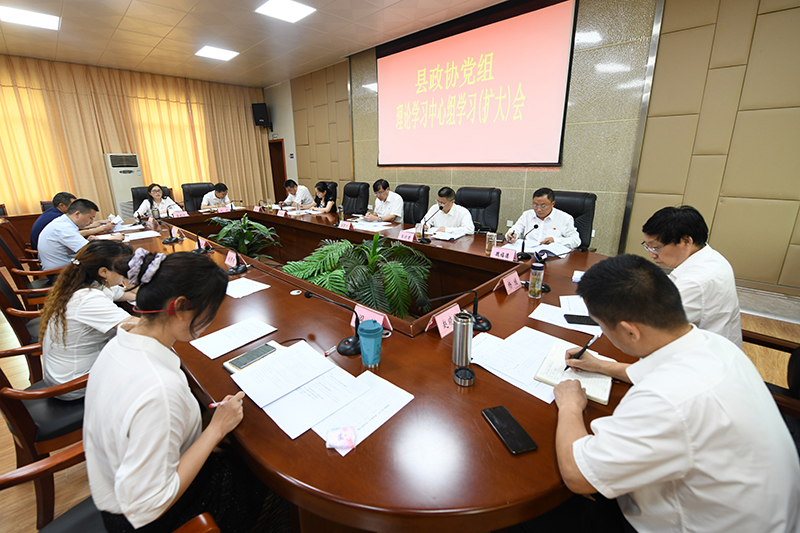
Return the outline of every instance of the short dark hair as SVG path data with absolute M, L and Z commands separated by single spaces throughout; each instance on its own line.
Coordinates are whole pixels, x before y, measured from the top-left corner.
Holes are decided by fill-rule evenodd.
M 292 188 L 297 186 L 297 183 L 293 180 L 289 179 L 284 182 L 284 188 Z
M 326 194 L 330 192 L 329 187 L 327 183 L 323 181 L 316 182 L 315 189 L 318 191 L 322 192 Z
M 68 192 L 60 192 L 53 196 L 52 202 L 52 206 L 55 207 L 62 204 L 67 206 L 71 204 L 69 203 L 76 198 L 74 195 Z
M 578 284 L 576 293 L 583 298 L 590 313 L 610 327 L 615 328 L 622 321 L 641 323 L 658 329 L 672 331 L 688 323 L 678 289 L 661 268 L 641 256 L 629 254 L 625 254 L 604 260 L 587 270 Z
M 661 244 L 675 244 L 680 243 L 682 238 L 686 236 L 691 237 L 695 245 L 702 246 L 706 244 L 709 232 L 708 227 L 701 214 L 693 207 L 686 205 L 678 207 L 664 207 L 651 216 L 642 228 L 643 233 L 650 236 L 656 237 Z
M 379 190 L 384 190 L 389 189 L 390 186 L 387 180 L 383 179 L 379 179 L 374 182 L 373 187 L 373 191 L 376 192 Z
M 542 187 L 533 192 L 533 199 L 540 197 L 546 196 L 550 202 L 555 201 L 555 192 L 551 189 L 546 187 Z
M 73 202 L 72 202 L 67 211 L 67 214 L 70 215 L 76 212 L 80 212 L 82 214 L 87 214 L 91 211 L 99 211 L 98 206 L 93 202 L 87 199 L 77 199 Z
M 438 191 L 437 196 L 443 198 L 444 198 L 449 201 L 454 199 L 455 197 L 455 192 L 452 188 L 448 187 L 443 187 Z
M 214 191 L 219 192 L 227 192 L 228 188 L 224 183 L 220 182 L 214 186 Z

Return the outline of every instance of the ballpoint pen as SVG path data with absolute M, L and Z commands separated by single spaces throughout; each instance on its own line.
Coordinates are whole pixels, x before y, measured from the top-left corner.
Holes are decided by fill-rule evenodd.
M 583 347 L 582 349 L 569 359 L 579 359 L 584 353 L 600 336 L 600 334 L 597 334 L 590 339 Z M 570 368 L 569 365 L 566 365 L 564 371 L 568 370 Z

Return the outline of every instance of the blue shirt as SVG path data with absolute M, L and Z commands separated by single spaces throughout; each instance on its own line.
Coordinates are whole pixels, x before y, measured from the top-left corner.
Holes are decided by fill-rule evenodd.
M 89 242 L 80 234 L 78 227 L 68 215 L 64 214 L 47 225 L 40 234 L 39 245 L 39 259 L 43 269 L 48 270 L 62 267 L 69 263 L 80 249 Z
M 38 245 L 38 239 L 41 232 L 49 223 L 62 215 L 62 213 L 57 208 L 53 206 L 41 214 L 34 223 L 31 229 L 30 240 L 32 249 L 36 250 Z

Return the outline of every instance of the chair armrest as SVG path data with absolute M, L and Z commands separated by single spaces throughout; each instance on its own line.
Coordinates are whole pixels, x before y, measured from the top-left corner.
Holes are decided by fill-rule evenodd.
M 175 533 L 220 533 L 220 529 L 211 515 L 212 514 L 206 512 L 199 515 L 189 521 L 173 532 Z
M 0 351 L 0 358 L 11 357 L 21 355 L 29 355 L 42 352 L 42 346 L 40 342 L 36 344 L 28 345 L 17 348 L 6 350 Z
M 85 388 L 88 381 L 89 375 L 85 375 L 62 384 L 37 390 L 32 390 L 28 391 L 13 389 L 6 387 L 0 388 L 0 396 L 18 400 L 30 400 L 50 398 Z
M 83 441 L 76 444 L 51 456 L 16 469 L 0 476 L 0 490 L 12 487 L 44 476 L 49 475 L 84 461 L 85 459 L 83 445 Z
M 38 255 L 38 250 L 31 249 L 29 248 L 25 248 L 24 252 L 29 253 L 33 255 Z
M 60 273 L 62 268 L 53 269 L 45 270 L 23 270 L 12 268 L 11 271 L 16 274 L 28 276 L 41 276 Z
M 41 316 L 41 311 L 37 310 L 38 311 L 27 311 L 19 310 L 11 308 L 6 308 L 6 312 L 11 315 L 16 316 L 23 318 L 37 318 Z
M 773 397 L 781 413 L 790 416 L 800 419 L 800 400 L 784 395 L 773 393 Z
M 770 336 L 746 330 L 742 330 L 743 342 L 754 344 L 776 350 L 791 353 L 800 346 L 800 343 L 795 342 Z
M 15 294 L 28 297 L 44 296 L 48 294 L 52 290 L 52 286 L 48 287 L 33 289 L 12 289 Z

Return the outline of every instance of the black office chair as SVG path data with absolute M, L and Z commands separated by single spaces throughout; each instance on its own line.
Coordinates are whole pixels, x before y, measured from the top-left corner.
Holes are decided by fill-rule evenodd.
M 342 203 L 345 215 L 360 214 L 366 214 L 369 202 L 369 192 L 370 188 L 369 184 L 362 182 L 351 182 L 344 185 Z
M 555 197 L 555 207 L 571 215 L 573 218 L 581 240 L 579 250 L 584 251 L 588 250 L 591 242 L 592 234 L 593 221 L 597 196 L 593 193 L 566 191 L 554 191 Z
M 133 206 L 134 210 L 138 209 L 144 200 L 148 199 L 147 187 L 132 187 L 131 190 L 133 202 Z M 172 189 L 167 187 L 162 187 L 163 195 L 164 198 L 172 198 Z
M 406 224 L 416 224 L 422 221 L 428 209 L 430 187 L 426 185 L 401 184 L 394 191 L 403 198 L 404 204 L 404 217 L 403 219 Z
M 7 216 L 7 212 L 5 204 L 0 204 L 0 216 Z
M 53 205 L 52 201 L 40 201 L 40 206 L 43 213 L 53 206 Z
M 182 184 L 182 188 L 184 200 L 184 207 L 186 212 L 199 211 L 200 209 L 203 196 L 214 189 L 214 184 L 210 183 L 191 183 L 189 184 Z M 135 205 L 135 210 L 139 205 Z
M 477 233 L 497 232 L 501 194 L 501 189 L 497 188 L 479 187 L 460 187 L 456 193 L 455 203 L 469 210 L 472 216 L 474 222 L 476 235 Z

